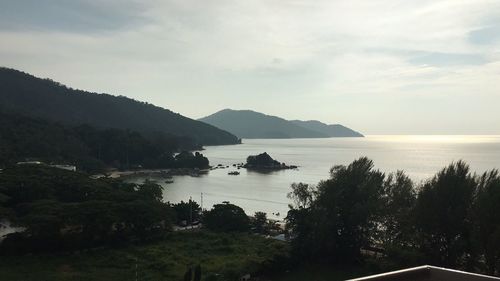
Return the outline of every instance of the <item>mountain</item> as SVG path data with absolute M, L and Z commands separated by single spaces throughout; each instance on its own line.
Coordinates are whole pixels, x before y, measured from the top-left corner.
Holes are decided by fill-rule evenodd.
M 19 114 L 74 126 L 83 124 L 87 124 L 100 128 L 108 128 L 127 129 L 142 132 L 145 136 L 161 134 L 171 136 L 185 137 L 199 144 L 206 145 L 231 144 L 239 143 L 239 139 L 234 135 L 208 124 L 190 119 L 179 114 L 163 108 L 121 96 L 115 96 L 107 94 L 98 94 L 70 88 L 49 79 L 41 79 L 26 73 L 6 68 L 0 68 L 0 110 L 13 114 Z
M 360 133 L 358 132 L 339 124 L 334 124 L 330 125 L 314 120 L 305 121 L 297 120 L 292 120 L 293 123 L 304 128 L 325 134 L 329 137 L 365 137 Z
M 267 115 L 257 112 L 249 110 L 237 110 L 225 109 L 200 119 L 199 120 L 228 131 L 241 138 L 317 138 L 340 137 L 362 137 L 362 135 L 352 130 L 341 125 L 327 125 L 318 121 L 290 121 L 274 116 Z
M 267 115 L 257 112 L 249 110 L 237 110 L 225 109 L 198 120 L 228 131 L 241 138 L 318 138 L 327 137 L 327 135 L 322 133 L 310 130 L 297 125 L 284 119 L 274 116 Z

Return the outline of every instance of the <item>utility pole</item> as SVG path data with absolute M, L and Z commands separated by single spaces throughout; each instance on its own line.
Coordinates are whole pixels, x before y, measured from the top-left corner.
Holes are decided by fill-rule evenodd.
M 190 226 L 192 226 L 192 199 L 191 195 L 189 200 L 190 214 Z
M 101 148 L 102 144 L 100 143 L 99 142 L 98 151 L 98 155 L 97 157 L 100 161 L 101 159 Z
M 129 155 L 129 134 L 127 131 L 127 135 L 126 150 L 126 160 L 127 170 L 131 169 L 130 168 Z
M 137 262 L 138 260 L 136 257 L 135 270 L 135 281 L 138 281 L 138 266 Z

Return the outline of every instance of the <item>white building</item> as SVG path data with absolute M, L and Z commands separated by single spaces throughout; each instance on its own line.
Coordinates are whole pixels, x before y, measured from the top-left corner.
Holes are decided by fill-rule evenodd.
M 57 165 L 48 165 L 51 167 L 62 169 L 70 171 L 77 171 L 76 166 L 72 165 L 59 165 L 55 164 Z

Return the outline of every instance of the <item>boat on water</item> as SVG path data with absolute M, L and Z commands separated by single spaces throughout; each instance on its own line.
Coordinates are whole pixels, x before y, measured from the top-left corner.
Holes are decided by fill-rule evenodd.
M 237 171 L 232 171 L 227 173 L 229 174 L 227 175 L 238 175 L 241 173 Z

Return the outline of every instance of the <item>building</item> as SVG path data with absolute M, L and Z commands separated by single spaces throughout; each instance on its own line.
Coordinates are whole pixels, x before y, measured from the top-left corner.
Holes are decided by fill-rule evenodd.
M 349 281 L 384 281 L 388 280 L 423 281 L 485 281 L 500 280 L 500 278 L 455 270 L 426 265 L 423 266 L 406 269 L 390 272 L 375 275 L 352 279 Z
M 77 171 L 76 166 L 72 165 L 60 165 L 56 164 L 54 165 L 48 165 L 51 167 L 62 169 L 70 171 Z
M 55 168 L 62 169 L 70 171 L 75 171 L 77 170 L 76 166 L 72 165 L 60 164 L 52 164 L 48 165 L 42 162 L 38 161 L 21 161 L 23 162 L 18 162 L 15 164 L 20 165 L 43 165 Z
M 22 162 L 18 162 L 15 164 L 20 165 L 41 165 L 45 163 L 38 161 L 20 161 Z

